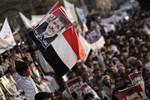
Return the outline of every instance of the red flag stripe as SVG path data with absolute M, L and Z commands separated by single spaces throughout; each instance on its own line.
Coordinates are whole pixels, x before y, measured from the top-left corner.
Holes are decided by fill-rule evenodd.
M 53 7 L 54 8 L 51 8 L 50 12 L 49 10 L 49 14 L 50 14 L 54 11 L 61 7 L 58 1 Z
M 71 28 L 67 29 L 63 34 L 63 35 L 73 50 L 77 56 L 78 60 L 84 57 L 85 56 L 85 52 L 81 43 L 75 30 L 72 26 Z

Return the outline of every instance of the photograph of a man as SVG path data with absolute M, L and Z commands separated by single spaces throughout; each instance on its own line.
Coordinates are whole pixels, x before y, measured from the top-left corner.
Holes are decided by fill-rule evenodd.
M 144 97 L 139 93 L 141 92 L 137 92 L 137 91 L 133 89 L 134 90 L 130 90 L 126 92 L 125 96 L 125 100 L 144 100 Z
M 60 14 L 58 15 L 60 16 L 53 15 L 55 14 L 50 14 L 47 18 L 45 22 L 44 22 L 39 26 L 35 29 L 35 34 L 37 35 L 35 35 L 37 39 L 41 42 L 44 48 L 48 47 L 51 42 L 58 36 L 62 34 L 66 29 L 66 27 L 65 27 L 68 23 L 68 19 L 64 16 L 66 15 Z

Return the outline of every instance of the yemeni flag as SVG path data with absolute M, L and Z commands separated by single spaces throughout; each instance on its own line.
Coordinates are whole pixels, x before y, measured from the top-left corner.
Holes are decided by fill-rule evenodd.
M 65 74 L 75 65 L 77 61 L 81 59 L 85 56 L 85 52 L 79 39 L 74 27 L 63 10 L 59 5 L 59 3 L 57 3 L 47 14 L 39 24 L 33 30 L 29 35 L 30 35 L 32 39 L 35 43 L 42 53 L 47 62 L 51 65 L 55 72 L 57 76 L 61 77 Z

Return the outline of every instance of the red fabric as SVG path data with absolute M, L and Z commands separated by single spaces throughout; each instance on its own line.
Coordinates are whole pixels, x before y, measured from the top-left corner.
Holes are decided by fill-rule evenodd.
M 70 27 L 70 28 L 66 30 L 63 34 L 63 35 L 67 41 L 70 45 L 73 50 L 77 56 L 78 60 L 84 57 L 85 56 L 85 52 L 82 45 L 76 32 L 74 28 L 72 27 Z

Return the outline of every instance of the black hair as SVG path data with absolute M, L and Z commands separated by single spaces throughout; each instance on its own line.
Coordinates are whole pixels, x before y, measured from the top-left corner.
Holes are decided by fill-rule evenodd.
M 131 95 L 135 93 L 137 93 L 141 98 L 141 96 L 140 92 L 139 92 L 134 89 L 132 89 L 128 90 L 125 94 L 125 100 L 127 100 L 127 98 L 126 97 Z
M 93 71 L 94 74 L 96 71 L 101 71 L 100 68 L 95 68 Z
M 28 67 L 26 63 L 22 61 L 15 61 L 16 69 L 16 71 L 19 75 L 23 76 L 23 72 L 26 71 L 26 70 Z
M 84 95 L 84 100 L 90 100 L 90 98 L 91 96 L 94 100 L 94 95 L 92 93 L 88 93 Z
M 72 94 L 73 99 L 77 100 L 78 98 L 78 96 L 76 92 L 72 92 L 71 94 Z
M 46 98 L 51 98 L 51 93 L 45 92 L 40 92 L 35 95 L 35 100 L 44 100 Z

